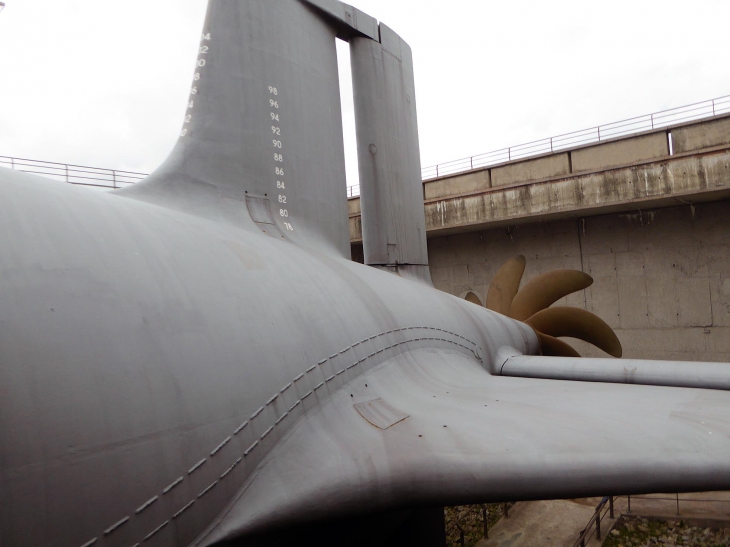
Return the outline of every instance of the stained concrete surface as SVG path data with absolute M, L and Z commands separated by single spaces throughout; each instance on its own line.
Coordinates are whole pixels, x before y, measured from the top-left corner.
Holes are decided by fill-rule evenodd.
M 561 546 L 572 547 L 594 512 L 600 498 L 591 498 L 587 500 L 561 500 L 526 502 L 520 502 L 511 507 L 509 518 L 502 518 L 490 531 L 490 538 L 484 539 L 477 543 L 477 547 L 510 547 Z
M 590 520 L 601 498 L 585 498 L 587 499 L 522 502 L 515 504 L 510 510 L 510 517 L 501 519 L 490 531 L 490 537 L 477 543 L 477 547 L 535 547 L 539 546 L 562 547 L 572 547 Z M 601 524 L 602 540 L 593 537 L 586 543 L 586 547 L 599 547 L 615 523 L 622 514 L 662 520 L 683 520 L 702 528 L 717 527 L 720 522 L 724 528 L 730 520 L 730 492 L 702 492 L 679 494 L 654 494 L 631 497 L 629 513 L 629 500 L 625 496 L 616 499 L 614 507 L 614 519 L 610 519 L 607 511 Z

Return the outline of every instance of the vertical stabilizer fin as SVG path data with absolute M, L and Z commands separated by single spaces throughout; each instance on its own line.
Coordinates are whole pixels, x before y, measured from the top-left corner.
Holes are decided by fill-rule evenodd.
M 350 41 L 360 181 L 364 255 L 366 264 L 430 282 L 425 226 L 412 54 L 409 46 L 390 28 L 381 23 L 379 27 L 380 42 L 362 37 L 353 37 Z
M 263 230 L 272 237 L 349 258 L 350 252 L 340 94 L 335 39 L 339 32 L 331 17 L 299 0 L 211 0 L 209 5 L 183 126 L 175 148 L 164 164 L 144 182 L 124 190 L 121 195 L 162 205 L 252 230 Z M 360 22 L 367 26 L 366 16 Z

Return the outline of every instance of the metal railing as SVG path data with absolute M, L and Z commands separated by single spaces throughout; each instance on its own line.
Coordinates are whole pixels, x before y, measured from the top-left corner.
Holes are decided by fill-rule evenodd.
M 423 181 L 443 176 L 458 173 L 511 161 L 599 142 L 614 138 L 643 132 L 684 122 L 709 118 L 720 115 L 730 113 L 730 95 L 623 120 L 608 124 L 546 138 L 482 154 L 423 168 L 422 177 Z
M 447 540 L 447 546 L 449 543 L 462 547 L 466 547 L 466 535 L 462 524 L 469 516 L 473 508 L 471 508 L 459 515 L 454 523 L 446 528 L 445 532 Z M 490 523 L 489 509 L 486 504 L 480 507 L 482 530 L 482 538 L 489 538 L 489 531 L 490 525 L 496 524 L 500 517 Z M 513 503 L 500 503 L 502 518 L 509 518 L 509 510 Z
M 611 496 L 609 497 L 604 497 L 597 506 L 591 518 L 586 526 L 580 533 L 578 540 L 574 543 L 573 547 L 585 547 L 588 542 L 595 536 L 597 540 L 602 540 L 602 535 L 601 524 L 608 513 L 610 519 L 614 519 L 614 505 L 615 497 Z
M 140 181 L 145 178 L 147 174 L 127 171 L 59 163 L 4 156 L 0 156 L 0 166 L 28 173 L 41 175 L 72 184 L 111 189 L 117 189 Z

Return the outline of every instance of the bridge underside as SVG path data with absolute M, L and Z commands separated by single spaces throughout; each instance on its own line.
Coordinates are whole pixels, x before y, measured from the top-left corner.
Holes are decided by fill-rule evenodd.
M 492 276 L 508 258 L 523 253 L 528 259 L 525 281 L 543 272 L 562 268 L 582 270 L 595 278 L 593 286 L 558 303 L 583 308 L 600 316 L 617 332 L 628 358 L 730 362 L 730 116 L 601 144 L 424 182 L 429 261 L 434 285 L 443 291 L 484 302 Z M 358 200 L 350 200 L 350 224 L 353 258 L 360 256 Z M 584 356 L 600 356 L 602 352 L 578 341 L 570 341 Z

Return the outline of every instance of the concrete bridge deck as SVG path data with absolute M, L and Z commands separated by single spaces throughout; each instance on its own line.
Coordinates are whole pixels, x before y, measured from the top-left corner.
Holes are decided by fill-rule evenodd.
M 556 219 L 597 215 L 722 200 L 730 198 L 730 115 L 674 126 L 598 143 L 429 180 L 424 183 L 424 195 L 427 235 L 433 237 Z M 349 202 L 351 243 L 359 243 L 362 239 L 359 198 L 351 198 Z

